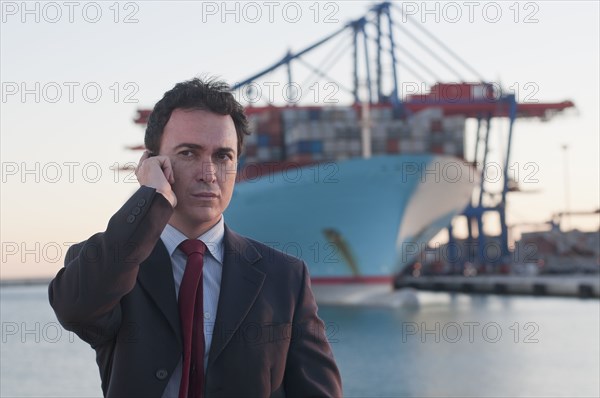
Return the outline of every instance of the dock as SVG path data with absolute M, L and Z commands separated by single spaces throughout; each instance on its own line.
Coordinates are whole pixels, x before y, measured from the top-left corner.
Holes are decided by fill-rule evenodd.
M 546 275 L 526 276 L 498 275 L 467 277 L 462 276 L 436 275 L 415 277 L 409 276 L 403 276 L 395 281 L 395 288 L 400 289 L 410 287 L 418 290 L 492 294 L 521 295 L 577 297 L 584 298 L 600 298 L 600 275 Z

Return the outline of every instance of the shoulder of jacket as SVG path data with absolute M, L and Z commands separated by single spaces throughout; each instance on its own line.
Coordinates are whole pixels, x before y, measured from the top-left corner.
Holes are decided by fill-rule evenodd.
M 245 240 L 249 245 L 253 246 L 260 255 L 266 264 L 285 265 L 290 267 L 293 269 L 300 271 L 304 265 L 304 261 L 296 256 L 289 254 L 285 252 L 285 245 L 283 246 L 278 242 L 261 242 L 251 238 L 238 234 L 237 235 L 238 237 Z

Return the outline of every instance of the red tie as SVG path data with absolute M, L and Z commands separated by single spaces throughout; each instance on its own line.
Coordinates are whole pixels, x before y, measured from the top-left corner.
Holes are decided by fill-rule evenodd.
M 203 398 L 204 380 L 204 353 L 205 349 L 204 334 L 203 286 L 202 281 L 203 257 L 206 247 L 202 241 L 189 239 L 182 242 L 179 247 L 188 257 L 179 292 L 179 308 L 183 339 L 183 351 L 182 376 L 179 393 L 179 398 Z

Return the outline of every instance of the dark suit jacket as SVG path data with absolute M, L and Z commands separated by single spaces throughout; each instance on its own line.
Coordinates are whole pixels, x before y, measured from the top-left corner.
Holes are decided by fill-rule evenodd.
M 66 329 L 74 331 L 96 351 L 104 395 L 110 397 L 160 397 L 182 354 L 182 341 L 176 294 L 170 258 L 159 237 L 173 211 L 168 201 L 153 189 L 142 186 L 110 220 L 105 232 L 97 234 L 69 249 L 65 264 L 49 286 L 49 299 L 58 319 Z M 340 376 L 325 336 L 323 322 L 319 319 L 306 266 L 302 261 L 235 233 L 226 226 L 224 240 L 224 261 L 218 309 L 205 380 L 205 397 L 279 397 L 342 396 Z

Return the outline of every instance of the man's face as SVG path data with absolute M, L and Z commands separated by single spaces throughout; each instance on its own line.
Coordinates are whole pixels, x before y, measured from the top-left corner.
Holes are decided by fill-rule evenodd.
M 203 110 L 193 110 L 175 109 L 165 127 L 162 135 L 159 155 L 169 156 L 173 169 L 175 183 L 171 186 L 178 200 L 170 224 L 179 229 L 190 238 L 195 238 L 217 223 L 231 200 L 236 176 L 237 148 L 237 136 L 232 118 L 228 115 L 221 115 Z

